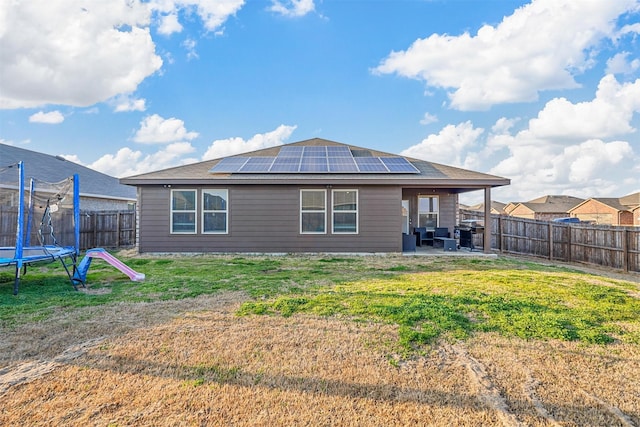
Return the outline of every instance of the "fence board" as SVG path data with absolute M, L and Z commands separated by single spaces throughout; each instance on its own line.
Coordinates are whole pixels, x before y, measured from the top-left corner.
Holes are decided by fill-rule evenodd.
M 80 214 L 80 250 L 84 250 L 97 247 L 110 248 L 122 248 L 136 246 L 136 211 L 87 211 Z M 13 207 L 0 206 L 0 246 L 11 247 L 15 246 L 16 232 L 16 224 L 18 216 L 17 208 Z M 54 235 L 58 243 L 63 246 L 74 246 L 73 212 L 69 210 L 56 214 L 53 218 Z M 32 245 L 40 245 L 40 240 L 38 234 L 41 218 L 36 214 L 37 221 L 32 222 L 30 237 Z M 51 238 L 48 228 L 43 235 L 46 239 L 45 243 L 51 243 Z
M 502 252 L 533 256 L 562 261 L 591 264 L 631 272 L 640 272 L 640 227 L 605 226 L 603 225 L 558 223 L 491 214 L 492 235 L 491 242 L 492 248 Z M 484 215 L 479 212 L 461 210 L 461 220 L 473 218 L 483 219 Z

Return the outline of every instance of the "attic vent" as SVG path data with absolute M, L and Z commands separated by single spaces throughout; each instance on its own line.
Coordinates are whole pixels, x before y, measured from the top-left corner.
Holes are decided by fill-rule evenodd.
M 56 155 L 55 158 L 61 161 L 65 161 L 67 160 L 63 157 L 59 155 Z

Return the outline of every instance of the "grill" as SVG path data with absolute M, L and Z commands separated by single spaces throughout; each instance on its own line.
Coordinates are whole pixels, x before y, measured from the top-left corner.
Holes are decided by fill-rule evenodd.
M 484 234 L 484 225 L 482 220 L 463 220 L 460 225 L 455 227 L 455 233 L 459 239 L 459 243 L 460 247 L 467 247 L 472 251 L 475 247 L 473 242 L 475 234 Z

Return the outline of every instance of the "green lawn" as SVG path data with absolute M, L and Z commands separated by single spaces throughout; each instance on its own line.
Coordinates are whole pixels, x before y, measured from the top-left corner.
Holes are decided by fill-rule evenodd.
M 346 317 L 358 321 L 375 321 L 399 325 L 401 349 L 412 352 L 439 338 L 464 339 L 479 331 L 489 331 L 529 339 L 556 339 L 578 341 L 588 344 L 606 344 L 616 339 L 640 344 L 640 286 L 635 283 L 534 263 L 505 258 L 491 259 L 464 258 L 285 256 L 276 257 L 242 256 L 185 256 L 161 258 L 122 258 L 128 265 L 146 274 L 146 281 L 135 283 L 106 263 L 95 260 L 88 275 L 88 292 L 75 292 L 58 262 L 31 269 L 23 278 L 18 296 L 12 295 L 13 269 L 0 269 L 0 326 L 7 327 L 34 321 L 46 321 L 49 316 L 62 310 L 71 312 L 78 307 L 134 302 L 183 299 L 225 291 L 243 291 L 249 299 L 239 310 L 239 315 L 277 315 L 288 316 L 299 313 Z

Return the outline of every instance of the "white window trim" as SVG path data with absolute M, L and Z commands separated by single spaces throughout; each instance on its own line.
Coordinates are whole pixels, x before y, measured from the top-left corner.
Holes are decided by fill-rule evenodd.
M 301 189 L 300 191 L 299 220 L 299 230 L 300 234 L 309 235 L 307 234 L 323 235 L 327 234 L 327 191 L 320 189 Z M 324 231 L 321 232 L 303 231 L 303 213 L 324 213 Z M 304 192 L 319 192 L 323 193 L 324 203 L 324 210 L 307 210 L 303 211 L 303 196 L 302 196 Z
M 356 189 L 333 189 L 332 192 L 331 208 L 332 212 L 331 217 L 331 224 L 332 234 L 349 235 L 355 235 L 359 234 L 359 191 Z M 334 217 L 335 213 L 355 213 L 356 218 L 355 221 L 355 232 L 349 231 L 348 232 L 338 231 L 335 230 Z M 335 192 L 355 192 L 356 196 L 356 210 L 335 210 Z
M 198 206 L 198 191 L 195 189 L 172 189 L 171 192 L 169 202 L 170 206 L 170 234 L 197 234 L 198 228 L 197 216 Z M 173 196 L 174 192 L 195 192 L 194 203 L 194 210 L 173 210 Z M 194 212 L 194 231 L 174 231 L 174 224 L 173 222 L 174 212 L 185 213 Z
M 202 228 L 202 234 L 229 234 L 229 193 L 228 189 L 208 188 L 210 189 L 202 189 L 201 193 L 202 205 L 201 220 Z M 208 192 L 224 192 L 227 209 L 225 210 L 204 210 L 205 205 L 204 200 L 205 194 Z M 204 217 L 208 213 L 226 213 L 225 231 L 205 231 L 204 226 L 205 222 Z
M 440 218 L 440 214 L 439 213 L 441 200 L 440 195 L 426 195 L 422 194 L 424 195 L 419 195 L 417 199 L 424 198 L 433 198 L 437 199 L 437 208 L 439 208 L 435 211 L 426 211 L 424 212 L 420 211 L 420 204 L 418 199 L 418 219 L 419 218 L 421 214 L 426 214 L 428 215 L 435 214 L 437 218 L 436 225 L 436 227 L 439 227 Z M 418 225 L 422 227 L 422 226 L 423 225 L 419 224 Z

